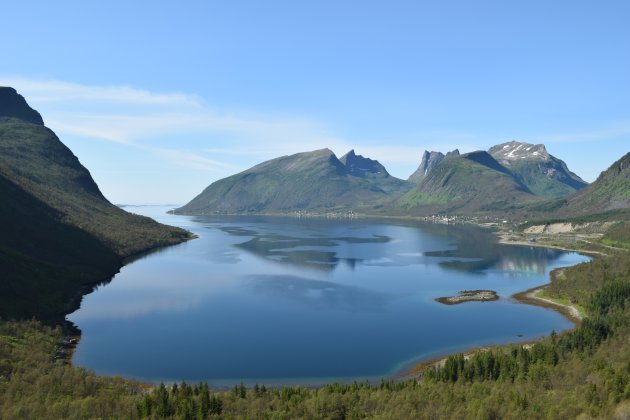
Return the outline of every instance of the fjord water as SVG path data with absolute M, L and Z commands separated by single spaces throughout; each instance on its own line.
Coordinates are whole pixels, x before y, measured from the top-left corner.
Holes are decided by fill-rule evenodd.
M 102 374 L 116 374 L 148 381 L 206 381 L 216 386 L 230 386 L 236 383 L 295 384 L 316 384 L 334 380 L 375 379 L 396 374 L 417 360 L 477 346 L 523 341 L 572 327 L 571 323 L 555 311 L 517 303 L 509 297 L 514 293 L 548 282 L 549 270 L 587 260 L 579 254 L 542 248 L 498 245 L 490 233 L 473 226 L 452 226 L 376 220 L 336 220 L 260 217 L 196 217 L 167 215 L 167 207 L 127 207 L 128 211 L 148 215 L 164 223 L 185 227 L 200 238 L 146 255 L 123 267 L 113 280 L 85 297 L 79 310 L 67 317 L 83 331 L 73 362 Z M 472 302 L 451 306 L 439 304 L 434 298 L 472 289 L 496 289 L 501 299 L 493 302 Z

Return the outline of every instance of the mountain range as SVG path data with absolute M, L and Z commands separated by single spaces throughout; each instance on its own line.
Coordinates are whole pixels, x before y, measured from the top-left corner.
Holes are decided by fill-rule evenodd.
M 587 212 L 628 205 L 624 197 L 620 198 L 609 206 L 600 205 L 601 198 L 585 199 L 598 189 L 597 185 L 585 189 L 588 184 L 570 170 L 562 160 L 548 153 L 544 145 L 510 141 L 492 147 L 488 150 L 461 154 L 457 149 L 447 153 L 424 151 L 417 170 L 406 180 L 394 178 L 379 161 L 358 155 L 352 150 L 339 159 L 328 148 L 269 160 L 233 176 L 214 182 L 186 205 L 173 211 L 177 214 L 230 214 L 263 213 L 267 214 L 353 212 L 372 215 L 421 216 L 439 213 L 471 215 L 535 215 L 539 213 L 568 214 L 580 213 L 580 202 Z M 622 192 L 628 185 L 627 180 L 618 180 Z M 584 189 L 583 195 L 572 196 Z
M 149 218 L 131 214 L 110 203 L 103 195 L 88 171 L 73 154 L 44 123 L 42 117 L 12 88 L 0 87 L 0 203 L 0 224 L 3 228 L 0 245 L 0 317 L 37 317 L 45 319 L 57 318 L 68 312 L 68 304 L 80 289 L 89 289 L 98 281 L 105 281 L 119 269 L 124 258 L 155 247 L 177 243 L 189 238 L 189 233 L 181 229 L 162 225 Z

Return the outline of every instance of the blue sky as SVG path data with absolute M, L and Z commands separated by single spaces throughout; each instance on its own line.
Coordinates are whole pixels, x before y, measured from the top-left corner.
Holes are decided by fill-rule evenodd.
M 79 1 L 37 2 L 25 0 L 2 5 L 0 85 L 15 86 L 43 116 L 45 121 L 88 167 L 106 196 L 115 203 L 185 203 L 213 181 L 277 156 L 328 147 L 340 156 L 353 147 L 358 153 L 381 161 L 392 174 L 405 179 L 417 168 L 423 149 L 472 151 L 513 139 L 546 145 L 549 152 L 566 161 L 569 168 L 589 182 L 630 149 L 630 3 L 623 1 L 426 1 L 277 1 L 83 2 Z

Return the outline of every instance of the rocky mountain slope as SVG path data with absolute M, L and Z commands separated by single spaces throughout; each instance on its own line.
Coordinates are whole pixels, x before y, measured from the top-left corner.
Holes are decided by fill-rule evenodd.
M 596 181 L 572 195 L 556 201 L 554 205 L 549 207 L 555 207 L 555 214 L 562 216 L 580 216 L 622 210 L 630 208 L 630 153 L 628 153 L 614 163 L 605 171 L 600 174 Z
M 581 178 L 569 170 L 565 162 L 549 154 L 543 144 L 535 144 L 512 141 L 493 146 L 488 152 L 500 163 L 511 171 L 513 175 L 534 194 L 545 197 L 559 197 L 571 194 L 587 185 Z
M 108 202 L 102 194 L 89 172 L 51 130 L 44 126 L 41 116 L 12 88 L 0 88 L 0 225 L 4 227 L 0 240 L 0 291 L 0 316 L 34 316 L 49 317 L 60 316 L 66 309 L 67 302 L 76 294 L 78 289 L 106 279 L 118 270 L 124 257 L 158 246 L 176 243 L 188 238 L 188 233 L 180 229 L 162 225 L 148 218 L 130 214 Z M 39 300 L 33 296 L 43 296 Z
M 427 176 L 429 172 L 447 157 L 455 157 L 460 155 L 459 150 L 455 149 L 454 151 L 448 152 L 445 156 L 443 153 L 434 151 L 429 152 L 425 150 L 422 157 L 420 164 L 416 170 L 408 179 L 409 182 L 413 184 L 418 184 Z

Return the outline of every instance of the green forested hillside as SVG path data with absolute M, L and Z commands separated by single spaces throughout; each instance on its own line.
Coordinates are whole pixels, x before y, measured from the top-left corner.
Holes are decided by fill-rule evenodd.
M 188 233 L 181 229 L 162 225 L 148 218 L 130 214 L 108 202 L 101 192 L 88 171 L 52 131 L 44 126 L 40 116 L 12 88 L 0 88 L 0 224 L 3 228 L 0 237 L 0 317 L 27 317 L 36 316 L 46 319 L 60 319 L 75 305 L 88 286 L 107 279 L 118 270 L 124 257 L 158 246 L 178 243 L 188 238 Z
M 0 239 L 0 317 L 29 317 L 35 315 L 46 317 L 60 315 L 68 305 L 68 301 L 83 287 L 98 280 L 105 280 L 118 263 L 118 256 L 93 235 L 72 225 L 63 222 L 61 213 L 25 191 L 0 174 L 0 177 L 0 221 L 3 227 Z

